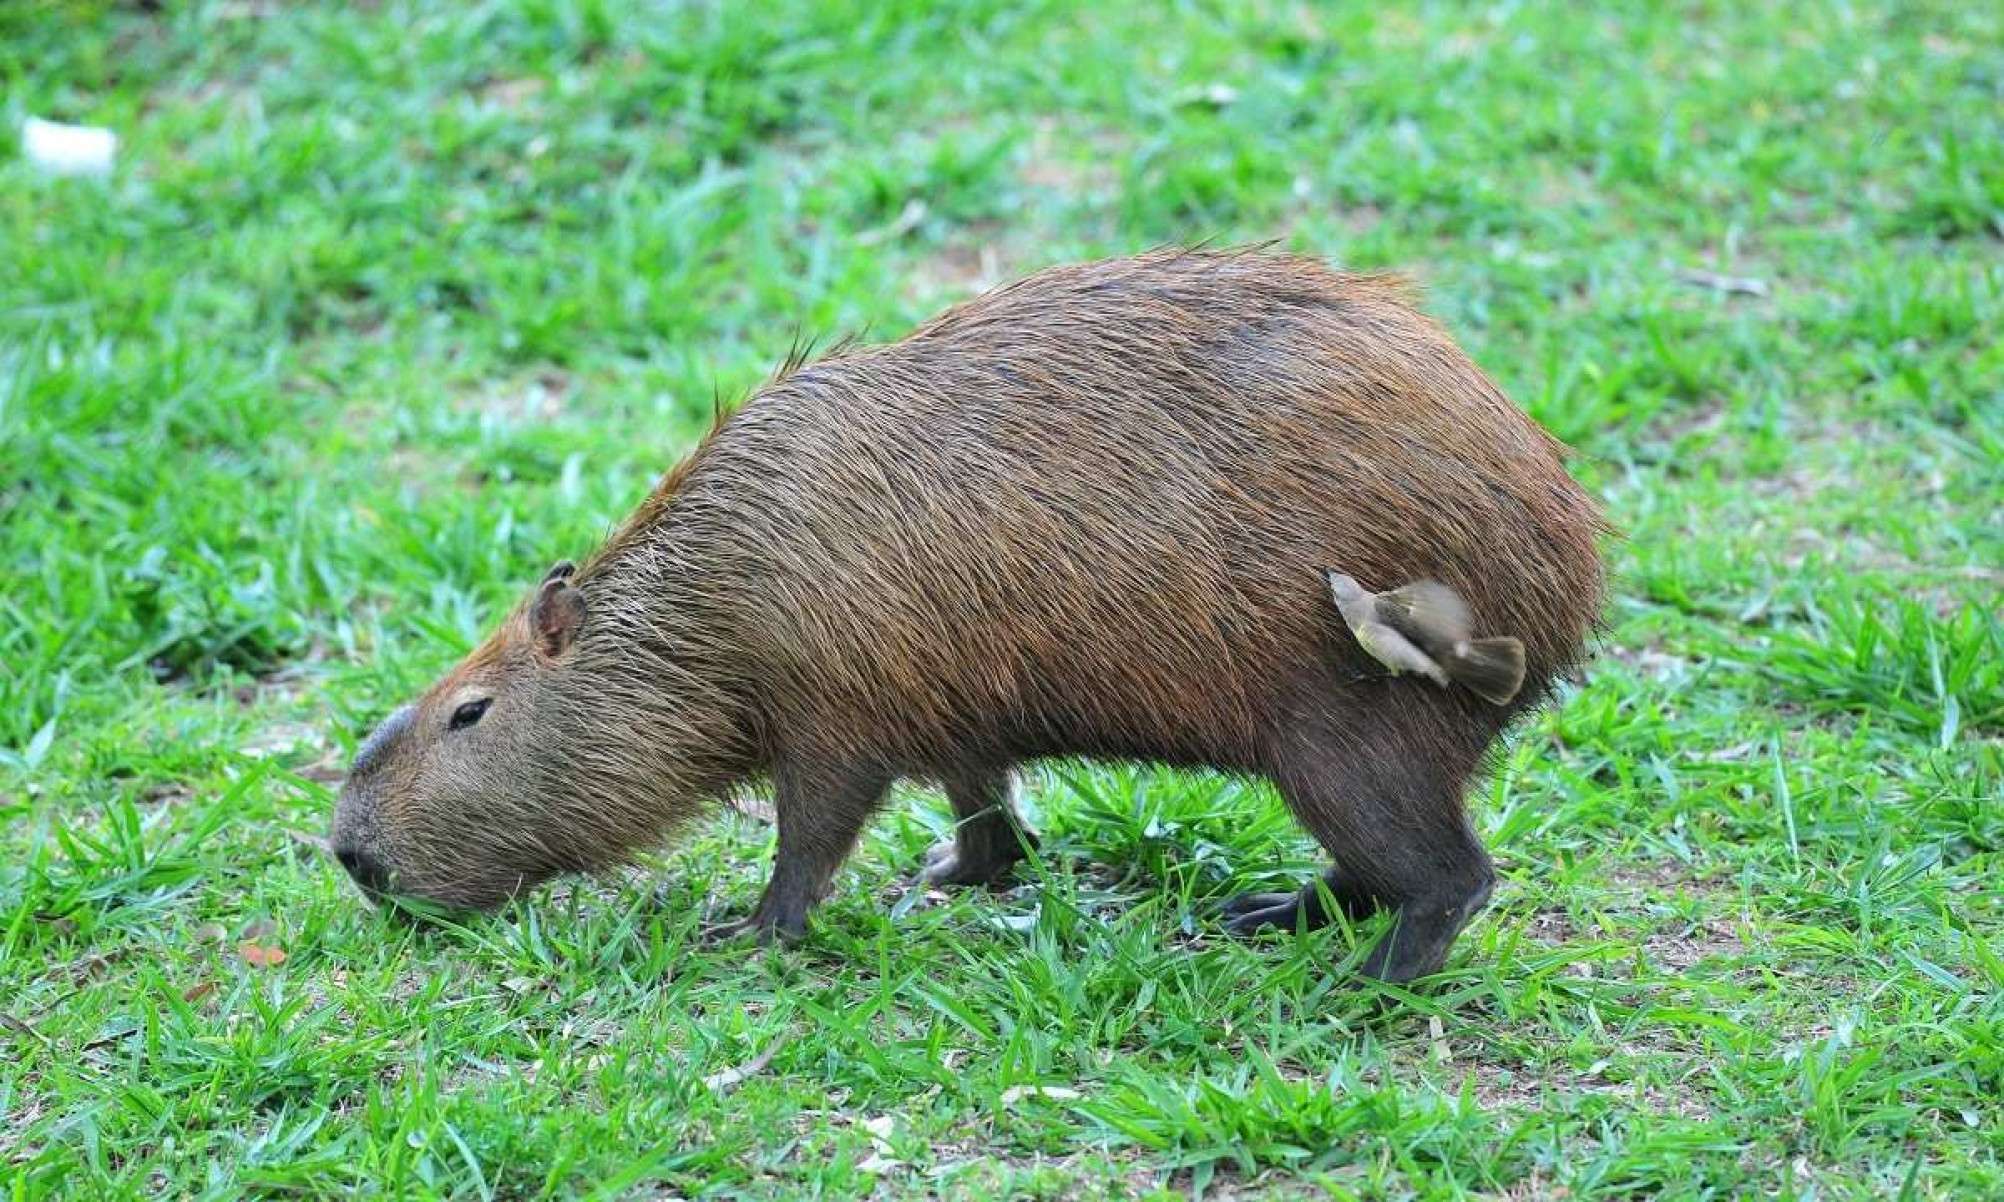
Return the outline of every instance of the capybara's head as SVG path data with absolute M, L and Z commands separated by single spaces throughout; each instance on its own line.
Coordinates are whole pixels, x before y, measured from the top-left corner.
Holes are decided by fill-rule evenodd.
M 339 795 L 331 847 L 343 866 L 373 899 L 386 894 L 416 897 L 454 907 L 486 908 L 558 872 L 589 865 L 577 845 L 577 800 L 568 780 L 576 749 L 560 745 L 584 736 L 563 687 L 572 653 L 588 613 L 581 591 L 571 585 L 572 564 L 554 567 L 531 600 L 508 618 L 495 635 L 413 702 L 395 711 L 362 743 Z
M 756 743 L 747 736 L 741 685 L 731 673 L 741 655 L 728 640 L 689 632 L 687 618 L 697 604 L 646 605 L 665 590 L 641 586 L 654 570 L 644 558 L 620 570 L 559 563 L 489 639 L 417 699 L 394 713 L 362 744 L 338 798 L 331 844 L 335 855 L 368 895 L 421 899 L 453 908 L 486 909 L 556 874 L 612 866 L 665 836 L 749 776 Z

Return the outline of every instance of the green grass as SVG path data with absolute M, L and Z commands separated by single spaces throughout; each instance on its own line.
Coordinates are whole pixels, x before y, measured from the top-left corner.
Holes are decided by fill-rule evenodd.
M 13 1197 L 383 1193 L 419 1196 L 1128 1196 L 1135 1195 L 1988 1197 L 2004 1182 L 2004 16 L 1981 4 L 1511 6 L 1203 4 L 1147 12 L 1040 2 L 729 5 L 540 0 L 504 5 L 168 3 L 169 15 L 44 0 L 0 9 L 0 1172 Z M 630 876 L 557 885 L 492 919 L 415 931 L 373 914 L 295 832 L 320 833 L 357 734 L 462 654 L 552 559 L 585 551 L 704 427 L 714 396 L 742 396 L 801 334 L 893 336 L 945 303 L 1047 263 L 1198 238 L 1279 240 L 1354 266 L 1416 269 L 1436 311 L 1516 399 L 1583 452 L 1577 467 L 1624 529 L 1608 633 L 1588 681 L 1518 734 L 1475 806 L 1505 880 L 1442 974 L 1411 994 L 1351 984 L 1368 928 L 1246 945 L 1220 938 L 1210 913 L 1228 893 L 1292 879 L 1317 859 L 1264 786 L 1119 767 L 1052 767 L 1031 783 L 1047 854 L 1019 889 L 941 900 L 903 887 L 946 811 L 920 796 L 878 824 L 803 948 L 767 957 L 695 946 L 705 917 L 751 903 L 771 847 L 765 827 L 730 816 Z M 10 144 L 29 113 L 117 127 L 122 162 L 105 183 L 40 179 Z M 1689 283 L 1693 269 L 1760 280 L 1758 296 Z M 771 1054 L 735 1086 L 705 1080 Z

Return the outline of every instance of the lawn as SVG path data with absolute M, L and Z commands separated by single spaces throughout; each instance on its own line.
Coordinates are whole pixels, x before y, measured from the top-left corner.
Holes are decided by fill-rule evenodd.
M 27 0 L 0 9 L 0 1181 L 15 1198 L 379 1194 L 469 1197 L 774 1196 L 1901 1197 L 2004 1197 L 2004 9 L 1976 4 L 1533 5 L 648 3 L 138 5 Z M 706 427 L 806 337 L 894 337 L 940 307 L 1042 265 L 1199 239 L 1277 241 L 1351 266 L 1415 271 L 1433 310 L 1521 405 L 1580 450 L 1575 469 L 1610 509 L 1615 596 L 1588 678 L 1516 733 L 1473 804 L 1503 881 L 1442 972 L 1410 990 L 1356 985 L 1351 973 L 1377 927 L 1234 942 L 1216 924 L 1223 897 L 1294 881 L 1318 860 L 1264 783 L 1120 766 L 1047 765 L 1028 780 L 1042 863 L 1009 892 L 939 895 L 907 884 L 949 819 L 940 798 L 914 790 L 875 827 L 801 947 L 773 954 L 698 946 L 698 928 L 753 901 L 773 840 L 754 812 L 730 813 L 628 874 L 550 886 L 494 917 L 414 929 L 370 910 L 314 844 L 359 737 L 472 646 L 553 560 L 584 554 Z M 112 126 L 123 138 L 109 179 L 45 179 L 13 147 L 27 115 Z

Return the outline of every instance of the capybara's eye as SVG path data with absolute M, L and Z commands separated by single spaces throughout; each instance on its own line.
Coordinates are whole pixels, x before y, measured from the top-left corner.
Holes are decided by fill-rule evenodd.
M 449 722 L 449 730 L 459 730 L 477 723 L 487 710 L 491 702 L 491 698 L 482 698 L 461 704 L 453 713 Z

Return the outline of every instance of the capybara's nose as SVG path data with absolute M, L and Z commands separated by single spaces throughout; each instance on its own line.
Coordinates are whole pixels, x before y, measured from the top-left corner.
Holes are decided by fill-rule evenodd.
M 357 849 L 338 847 L 333 851 L 340 864 L 365 891 L 373 895 L 386 892 L 389 886 L 389 875 L 382 863 L 366 852 Z

